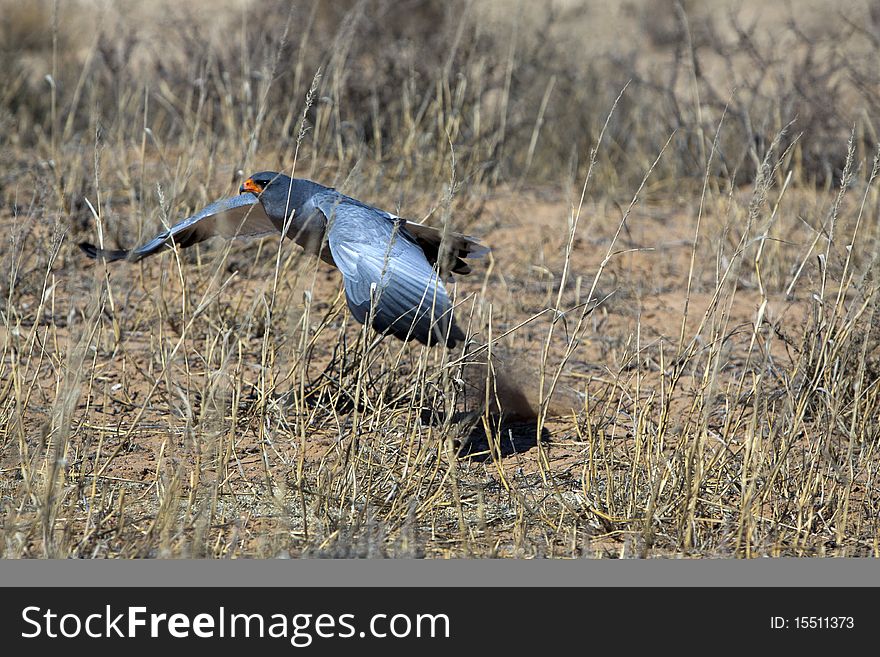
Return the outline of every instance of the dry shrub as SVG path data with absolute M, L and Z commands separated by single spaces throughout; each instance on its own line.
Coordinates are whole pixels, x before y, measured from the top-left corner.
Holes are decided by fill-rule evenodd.
M 744 2 L 741 11 L 694 2 L 393 2 L 382 0 L 299 2 L 0 2 L 6 64 L 0 72 L 0 217 L 6 237 L 0 256 L 0 541 L 4 556 L 222 557 L 871 555 L 877 555 L 878 386 L 876 261 L 880 239 L 873 122 L 878 110 L 875 7 L 853 2 L 812 22 L 772 3 Z M 128 247 L 209 200 L 235 192 L 244 173 L 294 170 L 405 215 L 481 235 L 495 250 L 456 290 L 457 316 L 475 338 L 465 351 L 430 350 L 378 338 L 348 317 L 337 274 L 274 240 L 211 244 L 113 268 L 87 263 L 72 243 L 101 231 L 107 244 Z

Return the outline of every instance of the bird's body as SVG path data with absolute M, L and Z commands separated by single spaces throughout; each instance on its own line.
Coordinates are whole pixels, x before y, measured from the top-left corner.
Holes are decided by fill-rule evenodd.
M 307 252 L 338 268 L 343 276 L 348 306 L 356 320 L 364 324 L 372 317 L 372 325 L 379 332 L 392 334 L 404 340 L 415 339 L 425 344 L 443 343 L 452 347 L 465 337 L 452 318 L 452 306 L 443 282 L 454 273 L 467 274 L 471 269 L 463 259 L 480 255 L 488 250 L 472 238 L 408 221 L 309 180 L 292 178 L 273 172 L 262 172 L 251 177 L 242 185 L 240 195 L 213 203 L 197 214 L 183 220 L 135 250 L 105 250 L 86 243 L 79 245 L 89 257 L 110 261 L 123 259 L 135 261 L 162 250 L 166 245 L 190 246 L 213 236 L 238 237 L 281 233 L 292 239 Z

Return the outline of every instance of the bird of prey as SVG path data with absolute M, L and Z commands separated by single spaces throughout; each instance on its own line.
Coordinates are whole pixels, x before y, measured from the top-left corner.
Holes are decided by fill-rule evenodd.
M 438 343 L 453 347 L 466 337 L 453 318 L 452 305 L 443 282 L 455 274 L 468 274 L 471 270 L 465 259 L 485 254 L 489 250 L 472 237 L 411 222 L 312 181 L 268 171 L 254 174 L 241 185 L 239 195 L 214 202 L 198 213 L 181 221 L 134 250 L 107 250 L 85 242 L 78 245 L 88 257 L 108 261 L 124 260 L 136 261 L 174 245 L 186 248 L 214 236 L 241 237 L 283 233 L 309 252 L 342 271 L 347 304 L 353 316 L 363 325 L 372 316 L 372 327 L 379 332 L 429 345 Z

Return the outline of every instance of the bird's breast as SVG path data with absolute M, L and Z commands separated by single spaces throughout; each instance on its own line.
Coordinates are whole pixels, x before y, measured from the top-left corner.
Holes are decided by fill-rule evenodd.
M 327 263 L 335 266 L 329 248 L 325 242 L 326 221 L 322 213 L 314 212 L 308 215 L 296 213 L 290 221 L 290 226 L 287 232 L 287 236 L 300 246 L 308 254 L 318 256 Z

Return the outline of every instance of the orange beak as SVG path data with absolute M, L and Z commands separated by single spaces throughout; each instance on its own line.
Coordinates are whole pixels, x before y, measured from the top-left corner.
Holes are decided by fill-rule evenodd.
M 250 192 L 255 194 L 259 194 L 262 192 L 262 188 L 258 186 L 252 178 L 248 178 L 240 187 L 240 193 Z

